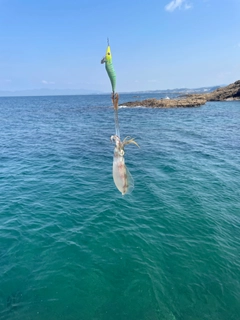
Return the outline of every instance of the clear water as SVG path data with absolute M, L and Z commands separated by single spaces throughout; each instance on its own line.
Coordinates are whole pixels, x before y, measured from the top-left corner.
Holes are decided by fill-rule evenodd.
M 135 182 L 133 193 L 123 197 L 115 187 L 112 178 L 112 159 L 114 146 L 110 142 L 110 137 L 114 132 L 114 117 L 109 96 L 38 97 L 0 98 L 0 315 L 0 319 L 48 320 L 61 319 L 117 320 L 121 319 L 200 320 L 240 320 L 240 102 L 211 102 L 200 108 L 172 109 L 122 108 L 119 113 L 121 136 L 135 137 L 141 148 L 131 145 L 126 147 L 126 162 Z M 130 95 L 120 95 L 121 102 L 137 99 Z

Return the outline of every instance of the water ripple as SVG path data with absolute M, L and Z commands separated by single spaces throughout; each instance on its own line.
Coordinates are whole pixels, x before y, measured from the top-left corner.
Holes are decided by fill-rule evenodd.
M 0 98 L 1 117 L 0 194 L 0 260 L 0 319 L 103 319 L 220 320 L 238 319 L 240 312 L 239 306 L 240 278 L 240 217 L 239 192 L 240 188 L 239 131 L 239 102 L 207 103 L 203 108 L 175 109 L 121 108 L 119 114 L 122 137 L 130 135 L 136 138 L 141 148 L 126 146 L 126 162 L 135 180 L 135 188 L 132 194 L 124 197 L 117 191 L 112 180 L 112 164 L 113 146 L 108 138 L 114 133 L 113 111 L 108 96 L 93 96 L 8 98 Z M 122 102 L 135 99 L 132 95 L 121 95 Z

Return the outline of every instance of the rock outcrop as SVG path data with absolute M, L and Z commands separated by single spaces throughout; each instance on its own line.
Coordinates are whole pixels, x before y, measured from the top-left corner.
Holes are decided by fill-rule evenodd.
M 208 102 L 209 101 L 219 101 L 232 100 L 236 100 L 240 99 L 240 79 L 232 84 L 229 85 L 225 87 L 219 88 L 216 90 L 210 93 L 206 94 Z
M 157 108 L 163 108 L 184 107 L 191 107 L 200 106 L 206 103 L 207 100 L 203 97 L 199 97 L 193 96 L 195 97 L 188 97 L 181 99 L 159 99 L 161 100 L 153 99 L 145 99 L 147 100 L 129 102 L 122 104 L 122 105 L 130 107 L 144 106 L 148 107 Z
M 240 79 L 232 84 L 228 85 L 229 86 L 219 88 L 211 93 L 197 94 L 189 94 L 177 99 L 159 99 L 161 100 L 153 99 L 147 99 L 142 101 L 138 101 L 128 102 L 120 105 L 132 107 L 143 106 L 147 107 L 160 108 L 186 107 L 195 107 L 203 105 L 208 101 L 223 101 L 236 100 L 240 100 Z

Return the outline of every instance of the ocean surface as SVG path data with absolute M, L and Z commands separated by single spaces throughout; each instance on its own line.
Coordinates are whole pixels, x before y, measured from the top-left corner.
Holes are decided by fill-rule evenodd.
M 86 96 L 22 97 L 0 98 L 0 319 L 13 320 L 126 320 L 240 320 L 240 101 L 210 102 L 199 108 L 156 109 L 142 108 L 120 108 L 119 113 L 121 137 L 129 136 L 134 137 L 140 146 L 128 145 L 125 150 L 126 163 L 134 179 L 135 187 L 130 195 L 122 196 L 116 188 L 112 178 L 112 163 L 114 146 L 109 140 L 114 131 L 114 117 L 109 94 Z M 146 98 L 152 96 L 147 94 L 138 96 L 122 94 L 119 102 Z

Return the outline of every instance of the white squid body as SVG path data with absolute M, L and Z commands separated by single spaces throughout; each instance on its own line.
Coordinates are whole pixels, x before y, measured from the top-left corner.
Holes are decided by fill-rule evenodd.
M 124 152 L 123 145 L 120 140 L 121 139 L 117 136 L 112 136 L 111 139 L 115 141 L 116 145 L 114 150 L 113 165 L 113 179 L 115 184 L 117 188 L 122 194 L 123 195 L 131 193 L 134 188 L 134 182 L 132 177 L 130 173 L 125 164 L 124 156 Z

